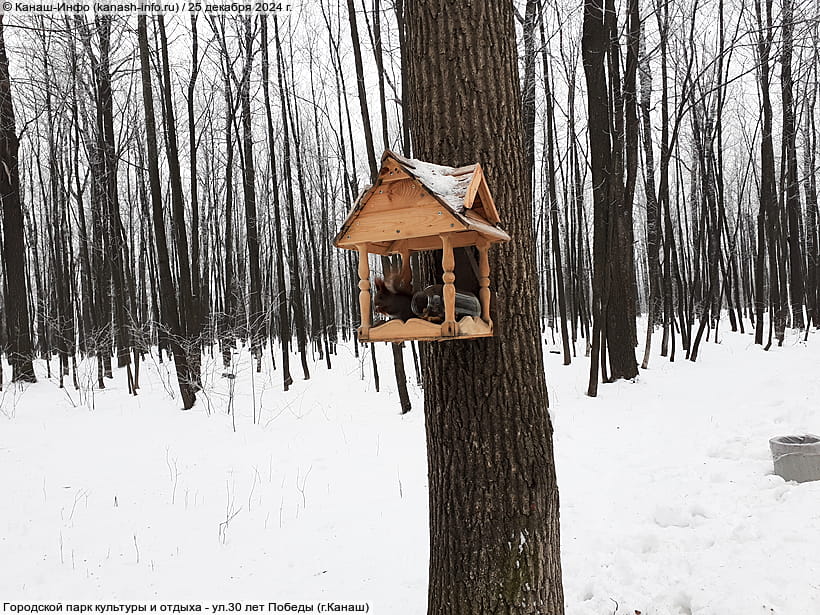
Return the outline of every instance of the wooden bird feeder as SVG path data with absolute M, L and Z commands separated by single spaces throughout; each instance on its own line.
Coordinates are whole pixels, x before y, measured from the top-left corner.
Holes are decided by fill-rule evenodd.
M 450 340 L 493 336 L 493 323 L 490 316 L 490 272 L 488 252 L 491 243 L 510 241 L 510 236 L 498 226 L 500 219 L 480 164 L 454 168 L 404 158 L 388 150 L 384 152 L 377 181 L 360 195 L 333 242 L 336 247 L 358 251 L 359 297 L 361 316 L 360 341 Z M 400 276 L 409 288 L 411 280 L 410 257 L 413 252 L 442 250 L 444 320 L 440 323 L 414 318 L 404 321 L 396 319 L 373 325 L 371 317 L 371 289 L 368 254 L 401 255 L 402 266 Z M 465 316 L 456 321 L 455 302 L 456 289 L 454 249 L 475 245 L 478 251 L 478 297 L 481 308 L 481 317 Z

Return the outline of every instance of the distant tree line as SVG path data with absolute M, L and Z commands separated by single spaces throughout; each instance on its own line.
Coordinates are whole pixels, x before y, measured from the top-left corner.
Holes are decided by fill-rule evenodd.
M 413 35 L 404 0 L 324 0 L 295 14 L 222 16 L 4 16 L 0 65 L 0 189 L 3 199 L 0 346 L 12 369 L 10 380 L 34 380 L 33 359 L 44 359 L 48 377 L 76 382 L 76 357 L 95 357 L 98 388 L 120 367 L 136 394 L 145 353 L 174 358 L 185 407 L 196 402 L 202 353 L 217 348 L 227 366 L 237 342 L 247 345 L 256 362 L 271 361 L 286 391 L 295 377 L 310 378 L 311 357 L 331 366 L 340 340 L 369 355 L 377 384 L 380 370 L 374 350 L 355 341 L 358 312 L 353 261 L 330 245 L 330 238 L 362 187 L 375 176 L 379 152 L 386 148 L 417 156 L 412 68 L 407 58 Z M 513 2 L 526 170 L 532 193 L 536 297 L 546 338 L 558 342 L 566 365 L 580 354 L 590 357 L 589 395 L 596 395 L 599 382 L 633 377 L 649 364 L 656 331 L 662 357 L 695 359 L 726 319 L 731 331 L 754 331 L 756 344 L 783 344 L 786 329 L 817 326 L 818 232 L 816 176 L 817 6 L 792 0 L 705 4 L 701 0 L 585 3 L 583 12 L 569 3 L 524 0 Z M 421 356 L 415 343 L 389 348 L 403 411 L 409 410 L 406 373 L 421 375 Z M 647 321 L 646 337 L 638 340 L 638 316 Z

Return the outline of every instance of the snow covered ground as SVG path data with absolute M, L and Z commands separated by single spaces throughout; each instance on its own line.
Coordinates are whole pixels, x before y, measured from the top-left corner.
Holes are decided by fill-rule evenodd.
M 88 390 L 94 366 L 83 366 L 83 392 L 58 390 L 39 364 L 40 382 L 23 390 L 8 385 L 0 395 L 0 602 L 311 603 L 368 603 L 373 614 L 415 615 L 425 613 L 428 540 L 425 443 L 420 391 L 413 386 L 414 411 L 398 416 L 386 345 L 382 345 L 382 393 L 374 393 L 369 357 L 357 359 L 343 346 L 331 372 L 321 363 L 312 364 L 313 378 L 281 393 L 279 372 L 253 373 L 247 351 L 238 353 L 233 416 L 225 414 L 231 391 L 218 362 L 205 363 L 206 391 L 193 411 L 183 412 L 170 397 L 168 364 L 144 364 L 140 396 L 128 397 L 122 372 L 102 392 Z M 562 508 L 562 552 L 567 614 L 813 615 L 820 610 L 820 483 L 790 484 L 773 475 L 767 439 L 776 435 L 820 432 L 819 335 L 802 344 L 796 334 L 768 353 L 752 345 L 752 336 L 724 333 L 720 344 L 706 343 L 696 364 L 679 359 L 673 365 L 657 356 L 638 381 L 601 386 L 597 400 L 585 397 L 587 359 L 562 368 L 559 355 L 546 353 Z

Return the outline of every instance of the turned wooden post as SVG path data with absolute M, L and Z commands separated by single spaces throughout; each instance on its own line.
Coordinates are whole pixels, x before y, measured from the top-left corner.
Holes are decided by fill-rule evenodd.
M 481 317 L 492 329 L 492 321 L 490 315 L 491 292 L 489 288 L 490 282 L 489 276 L 490 270 L 488 254 L 490 242 L 482 237 L 477 244 L 479 255 L 479 286 L 480 284 L 479 296 L 482 312 Z
M 454 284 L 455 278 L 454 269 L 455 263 L 453 249 L 449 235 L 440 235 L 443 250 L 442 257 L 442 262 L 443 272 L 442 279 L 444 283 L 443 291 L 443 295 L 445 311 L 445 317 L 441 330 L 444 337 L 453 337 L 458 335 L 458 326 L 455 315 L 455 296 L 456 292 Z
M 358 286 L 360 290 L 359 297 L 361 321 L 361 325 L 359 329 L 359 336 L 361 340 L 367 340 L 371 323 L 371 299 L 369 275 L 370 275 L 368 259 L 368 252 L 366 244 L 361 244 L 357 246 L 359 257 L 359 264 L 358 268 L 359 280 Z

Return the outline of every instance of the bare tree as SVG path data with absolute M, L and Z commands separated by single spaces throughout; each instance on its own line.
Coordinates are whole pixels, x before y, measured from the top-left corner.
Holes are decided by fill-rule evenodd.
M 153 95 L 151 82 L 150 53 L 147 32 L 146 16 L 141 14 L 138 18 L 138 36 L 143 97 L 148 165 L 153 222 L 161 289 L 165 303 L 164 318 L 170 330 L 170 340 L 183 407 L 188 410 L 194 405 L 196 398 L 195 390 L 185 352 L 182 346 L 183 330 L 180 323 L 175 289 L 173 284 L 165 231 L 159 170 Z
M 496 294 L 497 338 L 425 344 L 423 362 L 430 499 L 430 575 L 428 605 L 429 614 L 563 613 L 559 540 L 558 495 L 552 449 L 552 439 L 538 321 L 530 186 L 528 182 L 516 55 L 512 2 L 491 0 L 472 1 L 422 0 L 407 3 L 408 44 L 406 58 L 409 76 L 411 133 L 416 157 L 457 166 L 479 161 L 485 169 L 500 212 L 513 241 L 491 253 L 492 286 Z
M 589 136 L 594 208 L 594 250 L 592 355 L 588 395 L 597 396 L 600 366 L 604 380 L 636 377 L 638 369 L 635 353 L 635 283 L 633 245 L 632 210 L 637 167 L 638 136 L 637 131 L 636 88 L 637 54 L 639 27 L 637 0 L 628 2 L 628 41 L 625 77 L 621 85 L 620 56 L 617 19 L 613 0 L 607 0 L 603 5 L 593 0 L 586 0 L 584 15 L 583 60 L 587 84 L 589 112 Z M 608 356 L 610 371 L 607 376 L 606 363 Z
M 8 358 L 12 368 L 12 381 L 32 382 L 36 380 L 33 367 L 33 351 L 27 299 L 23 215 L 20 196 L 20 182 L 18 160 L 19 142 L 17 133 L 9 70 L 9 61 L 6 53 L 3 15 L 0 14 L 0 166 L 0 196 L 3 208 L 3 262 L 4 266 L 6 327 L 8 339 Z

